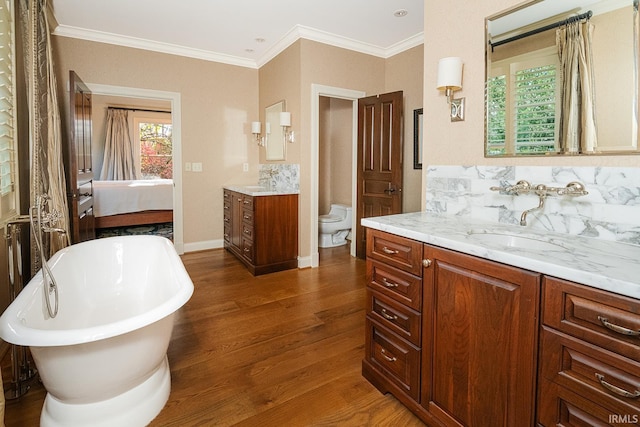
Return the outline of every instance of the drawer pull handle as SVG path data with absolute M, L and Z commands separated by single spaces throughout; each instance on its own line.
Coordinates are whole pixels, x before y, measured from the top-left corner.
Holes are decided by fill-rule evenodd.
M 423 267 L 427 268 L 431 266 L 432 264 L 432 260 L 428 259 L 423 259 L 422 263 L 423 265 Z
M 390 362 L 394 362 L 398 359 L 395 357 L 391 357 L 386 355 L 386 351 L 383 349 L 381 349 L 381 354 L 383 358 Z
M 607 328 L 613 331 L 623 335 L 629 336 L 633 336 L 637 337 L 640 336 L 640 331 L 637 331 L 617 325 L 612 323 L 608 321 L 608 319 L 602 316 L 598 316 L 598 320 Z
M 250 216 L 246 215 L 244 215 L 243 218 L 246 219 L 250 219 Z
M 398 254 L 400 252 L 397 250 L 387 248 L 389 247 L 384 246 L 382 249 L 383 252 L 390 255 Z
M 598 380 L 603 387 L 616 394 L 623 397 L 629 398 L 636 399 L 640 397 L 640 391 L 630 392 L 618 387 L 613 385 L 604 380 L 604 375 L 597 373 L 595 375 Z
M 386 278 L 382 278 L 383 285 L 388 288 L 397 288 L 398 286 L 398 284 L 397 283 L 389 282 Z
M 397 320 L 398 317 L 395 315 L 391 315 L 387 314 L 387 313 L 386 309 L 382 309 L 381 312 L 381 314 L 385 319 L 393 321 L 393 320 Z
M 246 200 L 244 200 L 243 203 L 248 205 L 249 203 L 250 205 L 250 201 Z

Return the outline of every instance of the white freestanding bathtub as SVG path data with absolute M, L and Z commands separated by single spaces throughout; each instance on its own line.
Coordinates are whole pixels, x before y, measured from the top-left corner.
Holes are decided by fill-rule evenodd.
M 193 292 L 193 284 L 171 242 L 159 236 L 125 236 L 100 239 L 76 244 L 59 251 L 48 262 L 58 286 L 59 310 L 55 319 L 48 316 L 44 301 L 41 270 L 28 284 L 0 318 L 0 337 L 8 342 L 29 347 L 47 393 L 41 415 L 41 426 L 142 426 L 148 424 L 161 411 L 168 399 L 170 391 L 170 373 L 166 354 L 172 331 L 174 313 L 189 300 Z

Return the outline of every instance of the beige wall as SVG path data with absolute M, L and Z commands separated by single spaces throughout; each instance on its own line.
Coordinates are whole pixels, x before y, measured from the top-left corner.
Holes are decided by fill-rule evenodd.
M 203 162 L 203 173 L 183 172 L 183 192 L 184 244 L 222 239 L 222 185 L 229 183 L 257 183 L 258 150 L 250 131 L 250 123 L 258 117 L 258 74 L 257 70 L 177 56 L 62 37 L 54 37 L 59 94 L 67 107 L 67 87 L 69 70 L 75 70 L 85 83 L 129 87 L 181 93 L 182 147 L 183 162 Z M 242 165 L 245 161 L 252 166 L 249 173 L 242 172 Z
M 423 71 L 424 47 L 420 45 L 387 59 L 385 74 L 385 92 L 403 91 L 404 99 L 404 126 L 403 193 L 403 212 L 413 212 L 421 210 L 422 188 L 422 174 L 420 169 L 413 169 L 414 160 L 413 155 L 414 136 L 413 127 L 413 110 L 422 108 L 423 96 Z
M 300 215 L 300 256 L 310 256 L 309 223 L 310 190 L 311 86 L 317 84 L 364 92 L 368 95 L 398 90 L 405 90 L 405 163 L 406 197 L 419 199 L 420 179 L 414 178 L 421 172 L 412 170 L 412 111 L 421 105 L 422 48 L 414 48 L 386 60 L 381 58 L 302 39 L 292 44 L 274 59 L 257 70 L 129 48 L 62 37 L 54 37 L 60 93 L 66 110 L 68 70 L 74 70 L 86 83 L 137 88 L 180 93 L 182 110 L 182 162 L 203 162 L 203 173 L 183 172 L 184 244 L 222 240 L 222 185 L 229 183 L 256 184 L 259 163 L 266 163 L 263 148 L 256 145 L 250 132 L 250 121 L 264 121 L 264 108 L 281 100 L 286 100 L 286 109 L 292 113 L 292 128 L 297 136 L 294 144 L 288 144 L 285 163 L 300 164 L 301 176 Z M 241 165 L 246 162 L 250 164 L 250 172 L 243 174 Z M 405 200 L 405 206 L 416 206 L 420 203 Z
M 522 0 L 480 0 L 472 2 L 444 2 L 427 0 L 425 4 L 424 89 L 424 121 L 425 125 L 423 165 L 526 165 L 615 166 L 640 166 L 640 156 L 595 156 L 540 158 L 508 158 L 486 159 L 483 153 L 484 115 L 484 17 L 495 14 L 500 11 L 520 4 Z M 451 123 L 448 116 L 449 112 L 444 94 L 436 90 L 437 69 L 438 59 L 449 56 L 460 56 L 464 61 L 463 89 L 455 94 L 456 97 L 466 97 L 466 119 L 462 122 Z
M 334 98 L 320 97 L 319 120 L 319 171 L 318 214 L 327 214 L 332 203 L 352 205 L 352 116 L 353 106 L 351 101 Z

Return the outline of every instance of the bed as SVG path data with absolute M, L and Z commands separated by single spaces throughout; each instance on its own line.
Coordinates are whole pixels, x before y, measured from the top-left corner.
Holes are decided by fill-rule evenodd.
M 154 179 L 152 180 L 128 180 L 106 181 L 93 181 L 93 190 L 95 225 L 97 229 L 169 222 L 173 222 L 173 179 Z

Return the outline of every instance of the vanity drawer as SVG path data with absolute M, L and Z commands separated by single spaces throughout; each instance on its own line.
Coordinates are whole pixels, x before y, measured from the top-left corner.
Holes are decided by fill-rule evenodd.
M 619 354 L 640 363 L 640 304 L 637 300 L 575 283 L 553 278 L 545 277 L 543 284 L 543 323 L 569 335 L 576 337 Z
M 590 401 L 566 388 L 543 379 L 539 384 L 538 417 L 538 426 L 547 427 L 557 426 L 572 427 L 597 427 L 638 425 L 640 421 L 640 414 L 634 411 L 619 413 L 614 409 Z
M 247 239 L 243 237 L 242 240 L 242 246 L 241 244 L 242 252 L 242 256 L 246 259 L 251 262 L 253 262 L 254 258 L 254 249 L 253 242 L 251 239 Z
M 413 240 L 372 229 L 367 229 L 367 237 L 366 241 L 367 251 L 367 257 L 383 262 L 418 276 L 422 277 L 422 252 L 423 244 Z
M 254 205 L 253 197 L 251 196 L 243 195 L 242 198 L 242 203 L 244 208 L 247 209 L 253 210 L 253 203 Z
M 370 288 L 416 310 L 421 310 L 422 306 L 422 279 L 416 276 L 385 264 L 381 262 L 367 259 L 367 282 Z
M 420 371 L 420 351 L 411 344 L 398 337 L 390 331 L 368 318 L 366 320 L 366 352 L 365 356 L 370 363 L 375 367 L 386 374 L 387 378 L 398 386 L 410 396 L 417 401 L 419 397 Z
M 419 347 L 421 340 L 421 314 L 398 302 L 392 299 L 373 291 L 367 290 L 368 310 L 368 314 L 375 320 L 408 341 Z
M 592 401 L 610 408 L 615 414 L 640 413 L 640 364 L 636 362 L 567 335 L 543 327 L 541 339 L 542 350 L 541 365 L 541 374 L 545 378 L 567 388 Z
M 242 226 L 242 236 L 243 240 L 248 239 L 252 240 L 253 238 L 253 226 L 250 224 L 243 223 Z
M 249 224 L 253 224 L 254 213 L 252 209 L 250 209 L 244 208 L 243 210 L 242 217 L 243 221 L 249 223 Z

